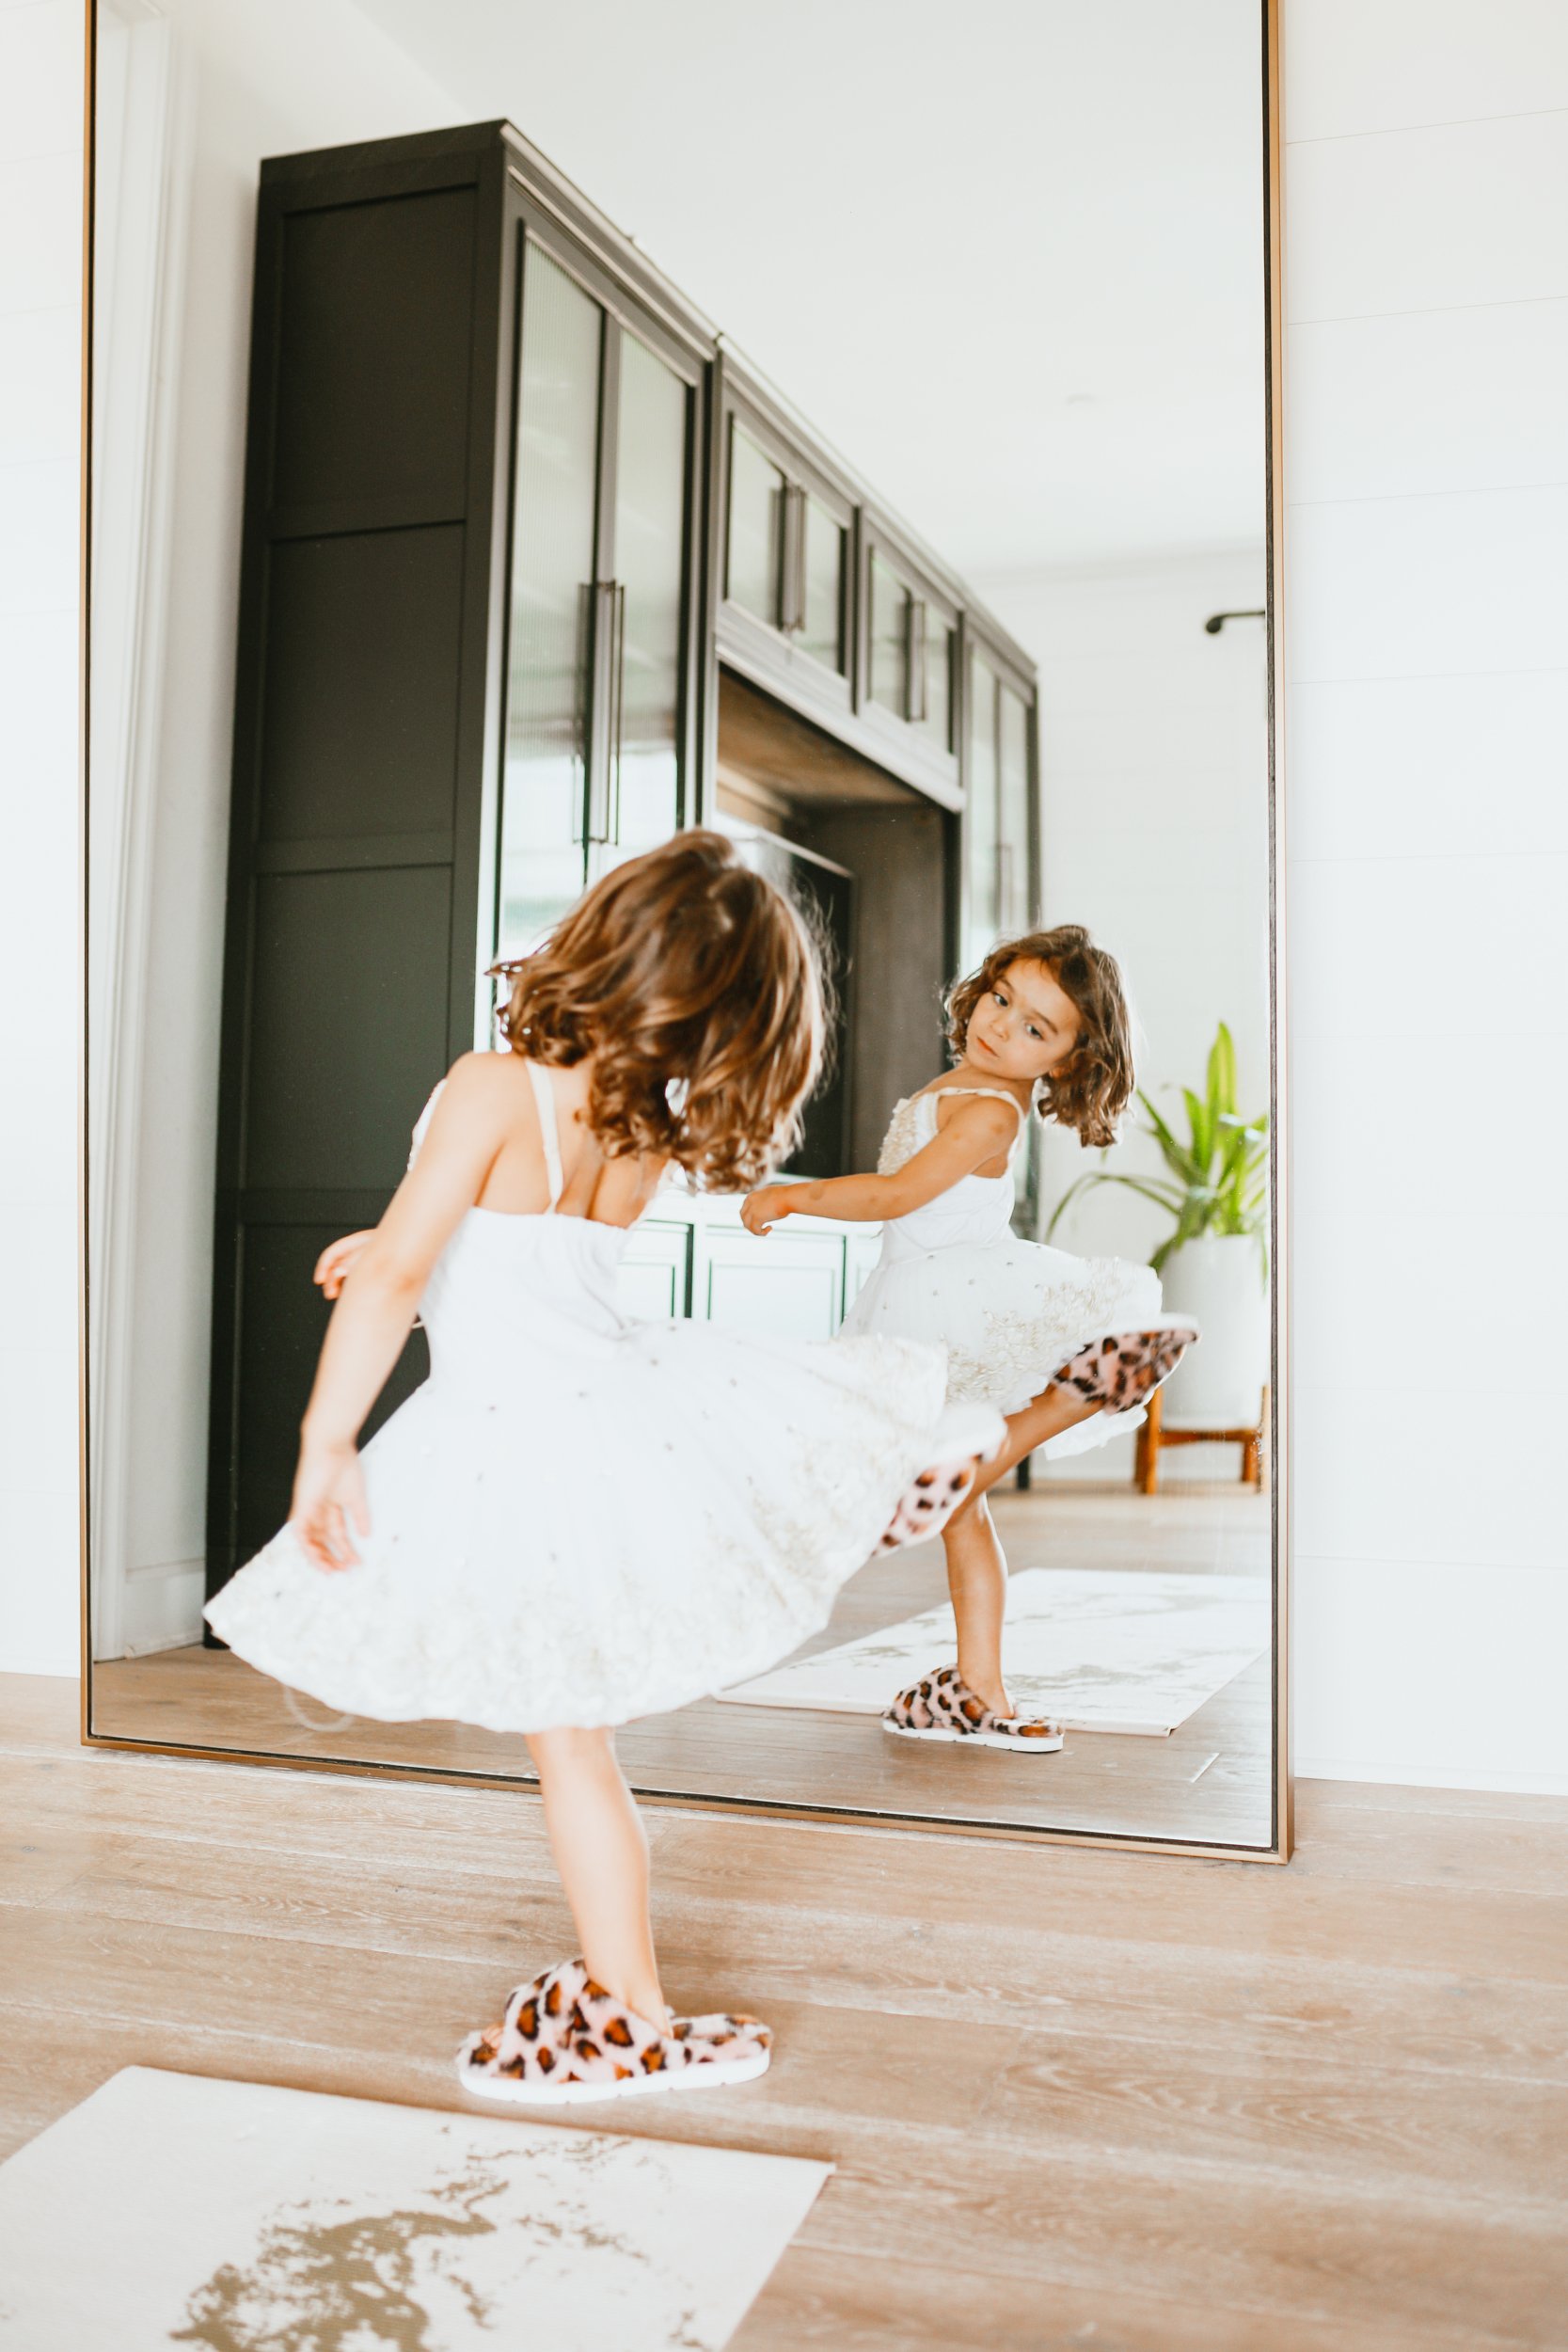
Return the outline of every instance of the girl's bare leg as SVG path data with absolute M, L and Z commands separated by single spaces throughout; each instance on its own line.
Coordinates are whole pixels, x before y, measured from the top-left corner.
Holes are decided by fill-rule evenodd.
M 970 1512 L 979 1507 L 985 1492 L 1026 1455 L 1051 1438 L 1101 1411 L 1100 1402 L 1085 1400 L 1079 1393 L 1052 1385 L 1019 1411 L 1006 1417 L 1007 1438 L 994 1458 L 980 1464 L 974 1487 L 950 1523 L 955 1526 Z
M 581 1956 L 591 1977 L 630 2009 L 668 2032 L 670 2017 L 658 1979 L 649 1913 L 648 1851 L 643 1825 L 614 1754 L 613 1734 L 606 1729 L 560 1729 L 528 1736 L 528 1745 L 540 1777 L 548 1837 L 579 1938 Z
M 997 1456 L 980 1466 L 975 1486 L 942 1532 L 948 1579 L 958 1629 L 958 1667 L 962 1680 L 996 1713 L 1006 1717 L 1014 1711 L 1003 1678 L 1002 1644 L 1006 1581 L 1006 1558 L 984 1496 L 987 1489 L 1044 1440 L 1101 1408 L 1073 1392 L 1052 1386 L 1006 1421 L 1007 1438 Z
M 1008 1716 L 1013 1710 L 1002 1676 L 1002 1636 L 1006 1604 L 1006 1565 L 991 1517 L 984 1501 L 967 1503 L 949 1522 L 942 1534 L 950 1592 L 958 1628 L 958 1668 L 961 1678 L 995 1713 Z

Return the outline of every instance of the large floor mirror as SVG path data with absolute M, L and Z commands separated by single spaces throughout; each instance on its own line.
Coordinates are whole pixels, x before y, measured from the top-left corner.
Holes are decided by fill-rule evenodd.
M 1102 1152 L 1037 1121 L 1019 1172 L 1015 1231 L 1062 1249 L 1146 1263 L 1203 1335 L 1135 1428 L 1011 1471 L 990 1499 L 1009 1568 L 1006 1660 L 1015 1698 L 1067 1726 L 1060 1749 L 1037 1756 L 886 1738 L 883 1708 L 954 1649 L 940 1541 L 867 1561 L 817 1636 L 759 1678 L 620 1735 L 628 1777 L 656 1799 L 1278 1860 L 1288 1857 L 1275 719 L 1277 509 L 1276 17 L 1260 0 L 996 0 L 969 16 L 882 5 L 819 17 L 820 46 L 762 8 L 646 11 L 592 0 L 544 22 L 475 0 L 337 0 L 310 12 L 261 0 L 98 0 L 94 70 L 87 1096 L 88 1737 L 177 1754 L 529 1782 L 524 1740 L 459 1724 L 341 1718 L 254 1672 L 203 1629 L 202 1607 L 286 1518 L 299 1417 L 329 1311 L 311 1275 L 324 1246 L 381 1216 L 429 1091 L 459 1053 L 496 1044 L 493 961 L 525 953 L 597 875 L 689 824 L 717 826 L 807 909 L 834 970 L 833 1055 L 786 1177 L 874 1169 L 892 1109 L 944 1070 L 943 990 L 1006 937 L 1081 922 L 1119 960 L 1132 1006 L 1138 1095 L 1120 1141 Z M 670 1188 L 654 1200 L 626 1252 L 621 1310 L 831 1343 L 879 1257 L 875 1227 L 804 1216 L 753 1238 L 735 1200 Z M 426 1374 L 417 1330 L 376 1410 L 383 1418 Z

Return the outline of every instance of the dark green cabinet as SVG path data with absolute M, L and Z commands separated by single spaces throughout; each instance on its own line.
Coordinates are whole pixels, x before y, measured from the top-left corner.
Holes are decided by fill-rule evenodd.
M 454 1057 L 492 1037 L 491 961 L 526 950 L 596 874 L 685 824 L 720 820 L 721 704 L 753 769 L 752 851 L 769 855 L 767 808 L 798 795 L 801 821 L 777 846 L 841 950 L 846 1006 L 863 1054 L 915 1074 L 939 1052 L 938 985 L 962 950 L 1035 893 L 1033 671 L 968 592 L 669 280 L 508 124 L 495 123 L 268 161 L 260 183 L 245 474 L 215 1198 L 208 1555 L 214 1588 L 286 1516 L 297 1428 L 327 1312 L 309 1276 L 324 1243 L 380 1216 L 404 1169 L 412 1116 Z M 826 1170 L 863 1155 L 884 1111 L 842 1061 L 810 1120 L 802 1159 Z M 416 1332 L 379 1405 L 382 1416 L 424 1375 L 423 1341 Z M 689 1311 L 705 1311 L 675 1262 L 660 1277 Z M 856 789 L 836 796 L 834 760 L 854 764 Z M 875 961 L 874 985 L 860 986 L 856 952 Z

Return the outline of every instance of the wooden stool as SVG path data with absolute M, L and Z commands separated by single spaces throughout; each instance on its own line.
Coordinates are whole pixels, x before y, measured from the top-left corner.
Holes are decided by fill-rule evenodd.
M 1239 1443 L 1242 1448 L 1240 1482 L 1261 1489 L 1263 1482 L 1263 1452 L 1268 1412 L 1269 1391 L 1266 1385 L 1261 1392 L 1259 1414 L 1257 1426 L 1163 1429 L 1164 1388 L 1157 1389 L 1148 1403 L 1146 1420 L 1137 1432 L 1133 1486 L 1147 1495 L 1158 1491 L 1160 1452 L 1164 1448 L 1200 1443 Z

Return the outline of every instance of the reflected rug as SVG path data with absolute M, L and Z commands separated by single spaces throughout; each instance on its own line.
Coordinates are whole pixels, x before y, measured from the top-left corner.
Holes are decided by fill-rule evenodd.
M 134 2067 L 124 2070 L 0 2167 L 0 2343 L 46 2352 L 164 2352 L 176 2345 L 214 2352 L 475 2352 L 536 2345 L 556 2352 L 702 2352 L 725 2345 L 832 2170 L 821 2163 L 552 2127 L 509 2118 L 412 2108 Z
M 1270 1600 L 1267 1580 L 1244 1575 L 1031 1568 L 1009 1577 L 1005 1660 L 1008 1690 L 1022 1713 L 1053 1717 L 1072 1730 L 1165 1737 L 1269 1647 Z M 897 1691 L 957 1656 L 952 1607 L 945 1604 L 852 1642 L 802 1656 L 718 1695 L 743 1704 L 879 1714 Z

